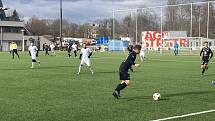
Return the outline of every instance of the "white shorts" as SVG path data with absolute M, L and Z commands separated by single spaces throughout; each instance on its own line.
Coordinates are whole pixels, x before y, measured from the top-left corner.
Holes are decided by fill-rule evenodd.
M 36 54 L 32 54 L 31 56 L 32 60 L 36 60 Z
M 79 64 L 83 65 L 86 64 L 87 66 L 91 66 L 91 63 L 89 58 L 83 58 L 85 59 L 81 59 L 81 63 Z
M 55 51 L 52 47 L 51 50 L 51 52 L 54 52 Z
M 143 57 L 145 57 L 145 52 L 140 52 L 140 56 Z

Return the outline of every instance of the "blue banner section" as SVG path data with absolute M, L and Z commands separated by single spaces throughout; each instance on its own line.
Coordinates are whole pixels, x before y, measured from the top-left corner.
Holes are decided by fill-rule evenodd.
M 113 41 L 109 41 L 108 45 L 109 51 L 123 51 L 127 50 L 128 45 L 128 41 L 116 40 L 111 40 Z

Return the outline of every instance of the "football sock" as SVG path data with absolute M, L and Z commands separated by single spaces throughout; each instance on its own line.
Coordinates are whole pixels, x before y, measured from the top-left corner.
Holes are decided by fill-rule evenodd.
M 32 62 L 32 68 L 34 68 L 35 62 Z
M 79 68 L 79 72 L 77 73 L 80 73 L 81 69 L 82 66 L 80 64 Z
M 119 84 L 116 88 L 115 90 L 119 92 L 124 89 L 127 85 L 126 83 L 122 83 L 124 84 Z
M 204 68 L 202 71 L 202 74 L 204 74 L 205 70 Z

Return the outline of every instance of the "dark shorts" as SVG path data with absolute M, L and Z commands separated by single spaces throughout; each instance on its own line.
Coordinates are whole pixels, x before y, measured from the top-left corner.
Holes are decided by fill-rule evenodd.
M 69 54 L 71 51 L 70 47 L 67 51 Z
M 17 53 L 17 49 L 13 49 L 13 52 L 16 53 Z
M 123 72 L 121 71 L 119 72 L 120 80 L 130 80 L 130 74 L 127 72 Z
M 38 62 L 34 59 L 32 59 L 32 62 Z
M 202 65 L 208 65 L 209 61 L 208 59 L 202 59 L 201 64 Z

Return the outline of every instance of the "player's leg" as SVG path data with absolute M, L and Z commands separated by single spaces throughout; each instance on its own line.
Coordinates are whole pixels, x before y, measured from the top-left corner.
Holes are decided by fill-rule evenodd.
M 144 59 L 141 53 L 140 58 L 143 63 L 143 59 Z
M 70 59 L 71 55 L 71 53 L 70 55 L 71 51 L 72 50 L 68 49 L 68 55 Z
M 49 55 L 48 52 L 47 48 L 46 50 L 45 48 L 45 56 Z
M 16 48 L 15 53 L 18 57 L 19 59 L 19 55 L 17 50 Z
M 206 62 L 202 61 L 201 66 L 202 71 L 202 75 L 204 75 L 206 69 L 205 68 L 205 63 Z
M 91 72 L 92 75 L 94 75 L 94 72 L 91 66 L 91 63 L 90 59 L 86 59 L 85 62 Z
M 128 72 L 121 72 L 119 73 L 120 79 L 121 80 L 123 81 L 119 84 L 118 85 L 113 93 L 113 96 L 118 99 L 120 96 L 120 91 L 127 87 L 129 85 L 130 81 L 130 74 L 129 76 Z
M 31 68 L 33 69 L 34 68 L 37 61 L 35 60 L 37 59 L 32 59 L 32 64 Z
M 56 56 L 55 50 L 53 50 L 54 56 Z
M 15 51 L 13 48 L 12 53 L 12 59 L 14 59 L 14 55 Z
M 129 85 L 130 81 L 131 80 L 124 80 L 119 84 L 118 85 L 113 93 L 113 96 L 118 99 L 120 96 L 120 91 L 124 89 Z
M 76 50 L 74 51 L 75 57 L 77 57 L 77 51 Z
M 77 74 L 80 74 L 81 70 L 81 69 L 83 66 L 85 64 L 83 59 L 82 58 L 79 66 L 79 69 Z
M 208 70 L 208 66 L 209 60 L 207 59 L 205 63 L 205 69 Z

